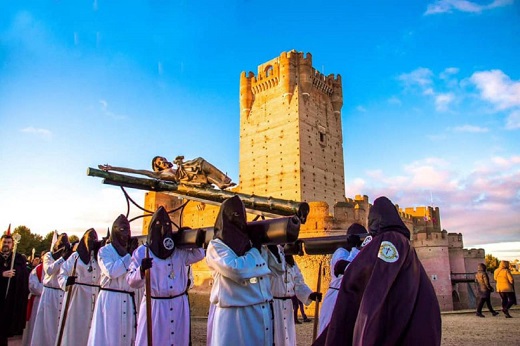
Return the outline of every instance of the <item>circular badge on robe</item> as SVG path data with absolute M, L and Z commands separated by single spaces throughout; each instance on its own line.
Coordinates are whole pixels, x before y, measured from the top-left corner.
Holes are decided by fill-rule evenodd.
M 169 238 L 165 238 L 163 241 L 163 245 L 166 250 L 172 250 L 174 247 L 174 243 L 173 239 Z
M 373 239 L 372 236 L 368 235 L 364 240 L 361 245 L 361 249 L 362 248 L 369 244 L 372 240 Z
M 383 241 L 380 246 L 378 257 L 379 258 L 386 262 L 391 263 L 395 262 L 399 259 L 399 255 L 397 250 L 396 248 L 391 242 L 387 241 Z

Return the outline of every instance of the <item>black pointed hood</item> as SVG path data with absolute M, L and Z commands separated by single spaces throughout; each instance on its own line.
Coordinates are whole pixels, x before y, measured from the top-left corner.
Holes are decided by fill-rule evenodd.
M 125 215 L 122 214 L 117 217 L 112 226 L 112 231 L 108 236 L 112 245 L 120 256 L 125 256 L 128 252 L 128 246 L 130 241 L 131 235 L 131 230 L 129 221 Z
M 246 231 L 247 222 L 244 204 L 238 196 L 233 197 L 228 199 L 221 204 L 220 210 L 214 227 L 215 231 L 214 238 L 217 238 L 221 240 L 228 246 L 239 256 L 245 255 L 243 254 L 251 248 L 251 243 Z
M 70 249 L 71 245 L 69 241 L 67 233 L 63 233 L 58 236 L 58 237 L 52 248 L 52 251 L 51 251 L 53 259 L 56 260 L 60 258 L 63 254 L 65 252 Z
M 150 251 L 158 258 L 165 259 L 171 256 L 174 250 L 174 234 L 172 228 L 172 223 L 166 210 L 161 206 L 153 215 L 149 227 L 147 240 Z
M 390 231 L 398 232 L 404 235 L 406 238 L 410 239 L 410 233 L 401 218 L 395 206 L 388 198 L 383 196 L 376 199 L 373 205 L 370 209 L 368 217 L 368 224 L 370 233 L 374 236 L 376 236 L 382 233 Z
M 349 251 L 351 251 L 353 247 L 357 247 L 361 245 L 362 244 L 361 240 L 361 236 L 363 235 L 367 236 L 367 231 L 365 227 L 360 224 L 356 223 L 353 223 L 348 229 L 346 233 L 347 238 L 347 242 L 346 249 Z
M 76 252 L 78 253 L 79 257 L 84 264 L 89 264 L 92 256 L 96 255 L 96 251 L 98 240 L 98 236 L 96 231 L 92 227 L 85 232 L 78 245 Z

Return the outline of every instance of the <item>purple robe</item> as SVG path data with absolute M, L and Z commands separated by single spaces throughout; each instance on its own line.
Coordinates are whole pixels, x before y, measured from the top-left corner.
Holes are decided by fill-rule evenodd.
M 441 344 L 441 321 L 439 305 L 432 284 L 409 241 L 409 232 L 401 221 L 394 217 L 392 204 L 385 204 L 380 212 L 382 216 L 379 231 L 372 241 L 363 248 L 345 272 L 330 323 L 313 345 L 419 345 L 424 346 Z M 391 213 L 390 217 L 385 213 Z

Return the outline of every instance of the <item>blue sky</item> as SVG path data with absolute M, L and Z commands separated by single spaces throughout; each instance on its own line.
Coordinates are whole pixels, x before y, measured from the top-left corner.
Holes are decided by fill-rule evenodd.
M 293 49 L 312 54 L 314 67 L 324 73 L 342 75 L 344 103 L 342 110 L 347 198 L 366 193 L 371 201 L 384 194 L 403 207 L 429 205 L 440 206 L 442 227 L 451 232 L 463 233 L 466 247 L 482 247 L 500 258 L 520 258 L 520 25 L 520 7 L 517 0 L 473 1 L 460 0 L 383 2 L 365 1 L 301 1 L 295 2 L 261 1 L 153 1 L 111 2 L 98 0 L 91 2 L 33 1 L 0 3 L 0 225 L 25 225 L 41 235 L 55 230 L 80 234 L 92 226 L 103 233 L 119 213 L 127 212 L 125 201 L 119 188 L 101 185 L 101 179 L 86 177 L 86 169 L 104 163 L 148 170 L 153 155 L 204 157 L 238 181 L 239 103 L 239 78 L 241 71 L 257 71 L 258 65 Z M 132 191 L 133 198 L 143 201 L 142 192 Z M 140 223 L 133 230 L 140 234 Z

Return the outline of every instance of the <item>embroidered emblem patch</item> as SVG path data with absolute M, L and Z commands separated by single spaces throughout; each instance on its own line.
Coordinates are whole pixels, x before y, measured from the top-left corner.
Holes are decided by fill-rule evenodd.
M 395 262 L 399 259 L 399 255 L 397 250 L 395 246 L 392 243 L 387 241 L 383 241 L 380 246 L 378 257 L 379 258 L 386 262 L 391 263 Z
M 372 240 L 372 236 L 368 235 L 364 240 L 361 245 L 362 248 L 369 244 Z
M 174 241 L 170 238 L 165 238 L 163 241 L 163 245 L 166 250 L 172 250 L 174 246 Z

